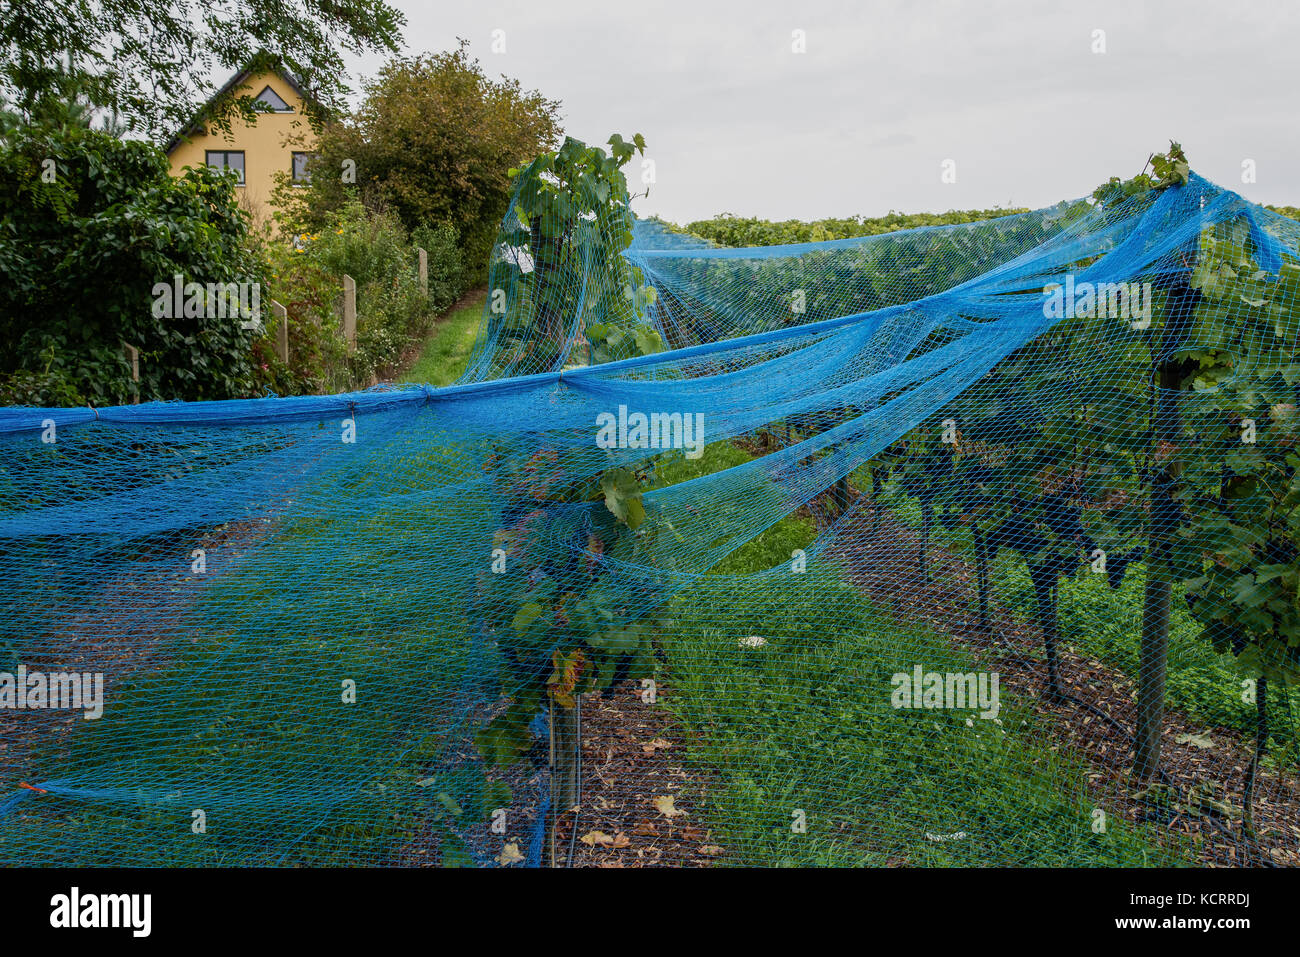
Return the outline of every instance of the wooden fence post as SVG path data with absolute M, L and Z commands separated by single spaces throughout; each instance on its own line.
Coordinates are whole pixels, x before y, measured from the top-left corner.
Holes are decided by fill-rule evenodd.
M 352 277 L 345 274 L 343 280 L 344 299 L 343 304 L 343 330 L 349 353 L 354 353 L 356 349 L 356 323 L 357 319 L 356 304 L 356 284 Z
M 135 392 L 132 400 L 134 404 L 138 404 L 140 400 L 139 389 L 139 349 L 129 344 L 123 343 L 123 350 L 127 360 L 131 367 L 131 376 L 132 380 L 135 385 Z
M 418 267 L 419 287 L 422 294 L 427 298 L 429 289 L 428 282 L 428 255 L 426 250 L 422 247 L 417 247 L 418 257 Z
M 288 325 L 287 308 L 276 300 L 271 300 L 272 312 L 277 321 L 276 342 L 275 351 L 281 361 L 287 364 L 289 359 Z

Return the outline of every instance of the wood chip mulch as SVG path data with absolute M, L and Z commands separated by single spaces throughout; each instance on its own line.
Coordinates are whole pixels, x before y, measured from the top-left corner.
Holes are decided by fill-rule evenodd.
M 581 798 L 575 813 L 561 814 L 557 829 L 557 865 L 579 867 L 704 867 L 723 861 L 727 854 L 704 821 L 700 805 L 708 779 L 686 766 L 684 754 L 685 735 L 662 701 L 673 693 L 669 686 L 657 685 L 657 704 L 644 701 L 639 683 L 627 681 L 613 688 L 605 695 L 585 694 L 583 702 Z

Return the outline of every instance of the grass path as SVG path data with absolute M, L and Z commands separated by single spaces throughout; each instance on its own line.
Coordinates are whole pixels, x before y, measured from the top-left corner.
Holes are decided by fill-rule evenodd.
M 486 289 L 470 292 L 438 322 L 414 363 L 398 380 L 402 382 L 426 383 L 439 388 L 453 383 L 463 371 L 471 354 L 486 297 Z

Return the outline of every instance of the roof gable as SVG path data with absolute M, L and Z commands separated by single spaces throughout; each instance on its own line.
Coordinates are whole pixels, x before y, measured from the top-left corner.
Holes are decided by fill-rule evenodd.
M 204 121 L 210 106 L 220 98 L 238 89 L 250 79 L 265 73 L 273 74 L 286 83 L 291 91 L 304 102 L 310 99 L 309 95 L 292 75 L 282 69 L 257 62 L 256 57 L 249 65 L 236 73 L 218 90 L 208 100 L 189 123 L 169 141 L 165 148 L 167 154 L 172 153 L 183 140 L 197 133 L 206 133 Z M 266 113 L 297 112 L 267 83 L 261 92 L 253 98 L 259 102 L 268 93 L 283 106 L 277 106 L 268 101 Z

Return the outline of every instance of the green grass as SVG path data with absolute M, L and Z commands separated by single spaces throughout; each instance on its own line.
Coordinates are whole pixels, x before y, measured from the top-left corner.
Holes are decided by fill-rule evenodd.
M 830 571 L 799 576 L 777 573 L 762 585 L 721 577 L 677 598 L 672 612 L 679 629 L 664 645 L 671 691 L 663 700 L 685 725 L 689 761 L 707 783 L 705 807 L 714 842 L 728 849 L 730 863 L 761 865 L 958 865 L 1109 866 L 1181 863 L 1180 854 L 1155 846 L 1150 836 L 1111 815 L 1106 833 L 1092 833 L 1093 806 L 1085 792 L 1086 769 L 1052 749 L 1032 709 L 1003 693 L 999 723 L 960 711 L 894 709 L 891 676 L 920 664 L 927 670 L 967 672 L 972 663 L 943 635 L 894 623 Z M 754 633 L 767 639 L 760 649 L 741 648 L 737 639 Z M 806 814 L 807 833 L 792 832 L 794 811 Z
M 816 528 L 811 520 L 790 515 L 763 531 L 711 569 L 711 574 L 736 574 L 784 565 L 791 561 L 791 553 L 796 549 L 806 549 L 816 537 Z M 657 464 L 655 488 L 678 484 L 752 461 L 753 456 L 728 441 L 720 441 L 708 445 L 700 458 L 691 461 L 680 454 L 664 455 Z
M 802 576 L 789 573 L 791 549 L 807 547 L 817 535 L 811 520 L 789 515 L 723 560 L 702 583 L 674 599 L 669 615 L 678 622 L 676 632 L 662 643 L 672 692 L 663 700 L 688 731 L 688 759 L 706 784 L 704 806 L 714 842 L 727 848 L 730 863 L 761 865 L 1012 865 L 1109 866 L 1181 863 L 1181 855 L 1112 816 L 1104 834 L 1092 832 L 1094 806 L 1085 794 L 1086 768 L 1054 751 L 1028 703 L 1006 702 L 997 722 L 977 718 L 968 726 L 969 712 L 896 710 L 891 703 L 892 675 L 920 664 L 927 670 L 966 672 L 976 669 L 946 636 L 894 622 L 830 568 L 812 566 Z M 659 463 L 656 485 L 675 484 L 748 462 L 753 457 L 728 442 L 717 442 L 697 461 L 672 456 Z M 804 811 L 808 830 L 800 835 L 791 829 L 795 809 Z M 758 650 L 740 647 L 739 639 L 754 634 L 767 640 Z
M 485 303 L 486 291 L 481 290 L 472 294 L 467 300 L 440 319 L 428 339 L 419 357 L 400 381 L 434 385 L 440 387 L 453 383 L 464 371 L 472 351 Z

